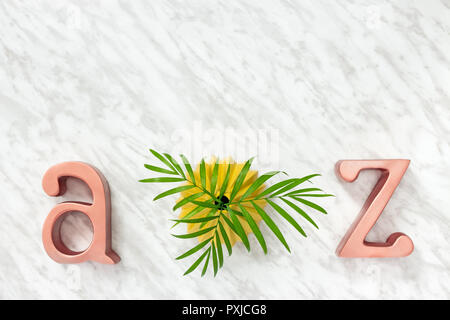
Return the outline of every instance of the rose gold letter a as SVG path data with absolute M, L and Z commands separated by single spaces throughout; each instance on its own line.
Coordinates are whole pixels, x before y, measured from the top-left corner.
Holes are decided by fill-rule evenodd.
M 51 167 L 45 174 L 42 182 L 44 191 L 50 196 L 60 196 L 64 194 L 66 190 L 65 180 L 69 177 L 75 177 L 85 182 L 91 190 L 93 198 L 93 204 L 74 202 L 66 202 L 56 205 L 51 211 L 44 222 L 42 235 L 44 247 L 49 256 L 58 263 L 80 263 L 90 260 L 106 264 L 114 264 L 120 261 L 120 257 L 111 249 L 111 212 L 110 193 L 108 183 L 102 174 L 95 168 L 87 164 L 80 162 L 66 162 Z M 74 211 L 82 212 L 88 216 L 92 223 L 94 231 L 92 242 L 86 250 L 81 252 L 75 252 L 66 247 L 61 238 L 60 230 L 62 222 L 66 214 Z

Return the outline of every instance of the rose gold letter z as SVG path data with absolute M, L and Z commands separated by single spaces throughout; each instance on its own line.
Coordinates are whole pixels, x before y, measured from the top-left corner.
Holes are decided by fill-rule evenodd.
M 336 252 L 339 257 L 355 258 L 360 257 L 402 257 L 410 255 L 414 248 L 412 240 L 405 234 L 398 232 L 391 234 L 385 243 L 366 242 L 365 238 L 380 216 L 401 180 L 409 165 L 410 160 L 399 160 L 347 160 L 339 161 L 336 165 L 337 174 L 344 180 L 348 182 L 354 182 L 362 170 L 372 169 L 381 170 L 382 173 L 380 178 L 363 207 L 359 215 L 346 234 L 339 245 Z

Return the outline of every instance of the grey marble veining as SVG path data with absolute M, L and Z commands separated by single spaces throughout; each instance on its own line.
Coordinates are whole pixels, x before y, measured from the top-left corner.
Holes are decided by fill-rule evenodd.
M 450 219 L 448 211 L 450 207 L 450 1 L 430 1 L 41 1 L 0 1 L 0 285 L 0 298 L 117 299 L 147 298 L 210 299 L 330 299 L 391 299 L 450 298 Z M 147 148 L 192 155 L 192 163 L 215 153 L 240 157 L 259 155 L 256 169 L 282 169 L 294 176 L 321 172 L 316 184 L 338 197 L 319 201 L 329 212 L 329 216 L 315 216 L 321 230 L 305 227 L 310 237 L 301 239 L 293 228 L 278 220 L 293 253 L 289 255 L 266 227 L 262 227 L 270 252 L 265 257 L 252 235 L 250 255 L 240 243 L 217 277 L 181 276 L 190 263 L 173 259 L 192 244 L 172 237 L 168 219 L 176 216 L 170 210 L 175 198 L 152 202 L 153 195 L 165 190 L 163 186 L 138 184 L 137 180 L 148 175 L 142 164 L 151 161 Z M 97 264 L 58 265 L 45 254 L 41 240 L 41 225 L 53 205 L 64 200 L 89 200 L 90 195 L 77 180 L 69 180 L 70 191 L 62 198 L 48 198 L 41 189 L 41 177 L 49 166 L 67 160 L 81 160 L 96 165 L 109 180 L 113 198 L 113 246 L 123 259 L 116 267 Z M 333 171 L 337 159 L 408 158 L 413 163 L 368 239 L 383 241 L 392 232 L 400 231 L 410 235 L 417 247 L 411 256 L 403 259 L 339 259 L 333 252 L 377 180 L 377 173 L 366 172 L 353 184 L 339 182 Z M 89 223 L 75 214 L 63 224 L 67 243 L 81 248 L 90 241 Z M 269 147 L 253 150 L 240 137 L 263 132 L 269 133 Z

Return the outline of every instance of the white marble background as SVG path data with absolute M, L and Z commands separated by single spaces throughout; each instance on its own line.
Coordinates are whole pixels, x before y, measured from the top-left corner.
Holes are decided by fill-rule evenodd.
M 27 1 L 3 0 L 0 7 L 0 298 L 115 299 L 123 298 L 232 299 L 330 299 L 391 299 L 450 298 L 450 195 L 450 0 L 398 1 L 210 1 Z M 196 140 L 193 123 L 207 130 L 229 128 L 238 133 L 270 129 L 279 134 L 272 149 L 272 169 L 283 169 L 296 176 L 317 172 L 324 174 L 316 183 L 338 197 L 319 201 L 329 212 L 328 216 L 315 215 L 321 229 L 316 231 L 304 224 L 310 236 L 301 239 L 293 228 L 277 219 L 293 251 L 289 255 L 267 227 L 263 227 L 270 253 L 264 257 L 252 235 L 253 250 L 250 254 L 239 244 L 217 277 L 182 276 L 190 261 L 174 261 L 175 257 L 193 244 L 171 237 L 168 219 L 175 216 L 170 209 L 175 198 L 152 202 L 153 196 L 165 189 L 160 185 L 141 185 L 136 181 L 148 175 L 142 164 L 149 161 L 148 146 L 163 151 L 190 153 L 192 146 L 177 142 L 173 134 Z M 113 197 L 113 246 L 123 259 L 116 267 L 89 263 L 71 266 L 55 264 L 42 249 L 41 226 L 49 210 L 63 199 L 47 197 L 41 188 L 41 176 L 50 165 L 69 160 L 82 160 L 98 166 L 109 180 Z M 340 183 L 332 170 L 337 159 L 408 158 L 413 161 L 401 184 L 369 238 L 382 241 L 392 232 L 401 231 L 411 236 L 417 248 L 410 257 L 399 259 L 339 259 L 333 252 L 377 180 L 377 174 L 366 172 L 353 184 Z M 86 246 L 91 234 L 85 219 L 75 214 L 64 223 L 66 241 L 73 246 Z M 70 191 L 63 200 L 89 199 L 89 193 L 75 181 L 69 181 Z M 206 157 L 215 137 L 199 143 Z

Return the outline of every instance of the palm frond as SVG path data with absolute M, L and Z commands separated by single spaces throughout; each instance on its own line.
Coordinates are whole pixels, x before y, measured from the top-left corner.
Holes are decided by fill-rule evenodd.
M 204 250 L 197 259 L 187 270 L 184 275 L 189 274 L 195 270 L 203 263 L 201 275 L 205 275 L 209 265 L 212 265 L 214 277 L 223 266 L 224 260 L 223 244 L 227 248 L 228 255 L 232 255 L 232 243 L 229 235 L 234 234 L 250 252 L 250 243 L 246 232 L 243 226 L 252 231 L 265 254 L 268 250 L 266 241 L 260 228 L 257 223 L 262 220 L 286 249 L 291 250 L 279 228 L 269 214 L 262 208 L 267 204 L 281 217 L 296 229 L 302 236 L 306 237 L 306 232 L 288 211 L 274 201 L 279 200 L 305 220 L 318 229 L 318 225 L 300 205 L 327 214 L 326 210 L 319 205 L 303 198 L 324 198 L 334 196 L 323 192 L 320 188 L 297 188 L 305 182 L 309 182 L 321 174 L 313 174 L 298 178 L 289 178 L 278 182 L 264 189 L 265 183 L 283 171 L 276 171 L 267 172 L 258 177 L 250 184 L 246 182 L 254 177 L 254 171 L 249 174 L 253 158 L 245 162 L 236 178 L 234 170 L 237 164 L 229 162 L 226 169 L 221 169 L 220 161 L 216 160 L 212 163 L 208 163 L 208 170 L 205 160 L 202 158 L 195 174 L 192 166 L 184 155 L 180 154 L 181 163 L 167 153 L 160 153 L 150 148 L 151 154 L 160 161 L 160 165 L 144 164 L 145 168 L 155 173 L 170 175 L 166 177 L 147 178 L 138 181 L 145 183 L 185 183 L 183 185 L 167 190 L 155 196 L 153 200 L 158 200 L 172 195 L 181 194 L 180 198 L 173 207 L 173 211 L 180 209 L 187 211 L 178 219 L 170 219 L 175 223 L 172 228 L 180 224 L 195 225 L 194 231 L 186 234 L 173 234 L 174 237 L 182 239 L 202 239 L 199 243 L 189 250 L 177 257 L 176 260 L 185 259 Z M 188 204 L 193 208 L 187 212 Z

